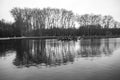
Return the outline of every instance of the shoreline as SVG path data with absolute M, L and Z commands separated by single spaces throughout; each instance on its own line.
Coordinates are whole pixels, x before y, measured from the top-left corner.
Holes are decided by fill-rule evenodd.
M 120 35 L 116 35 L 114 36 L 47 36 L 33 37 L 8 37 L 0 38 L 0 40 L 9 40 L 22 39 L 54 39 L 63 40 L 66 39 L 64 40 L 72 39 L 70 40 L 75 39 L 96 39 L 109 38 L 120 38 Z
M 55 36 L 42 36 L 40 37 L 8 37 L 0 38 L 0 40 L 8 40 L 21 39 L 55 39 L 57 37 Z

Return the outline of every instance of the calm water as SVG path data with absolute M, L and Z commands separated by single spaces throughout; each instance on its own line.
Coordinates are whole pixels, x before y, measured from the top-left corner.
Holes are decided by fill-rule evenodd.
M 84 40 L 72 41 L 58 41 L 54 39 L 42 40 L 12 40 L 0 41 L 0 80 L 120 80 L 120 38 L 112 38 L 108 39 L 92 39 L 94 40 L 88 39 Z

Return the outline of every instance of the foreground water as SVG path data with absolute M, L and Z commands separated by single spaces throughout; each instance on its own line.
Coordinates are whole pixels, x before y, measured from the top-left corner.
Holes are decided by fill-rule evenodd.
M 0 80 L 120 80 L 120 38 L 111 38 L 109 39 L 90 39 L 74 41 L 58 41 L 54 39 L 42 40 L 12 40 L 0 41 Z

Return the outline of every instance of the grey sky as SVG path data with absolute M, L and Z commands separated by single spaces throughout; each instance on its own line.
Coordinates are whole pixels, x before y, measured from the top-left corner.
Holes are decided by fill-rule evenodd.
M 14 20 L 10 13 L 10 10 L 15 7 L 19 7 L 22 8 L 26 7 L 33 8 L 41 8 L 41 9 L 45 7 L 58 8 L 64 8 L 68 10 L 72 10 L 73 12 L 81 15 L 82 14 L 87 14 L 85 13 L 92 14 L 90 13 L 96 14 L 107 15 L 111 15 L 115 18 L 114 19 L 120 22 L 120 0 L 0 0 L 0 19 L 2 19 L 2 18 L 8 21 L 12 21 Z

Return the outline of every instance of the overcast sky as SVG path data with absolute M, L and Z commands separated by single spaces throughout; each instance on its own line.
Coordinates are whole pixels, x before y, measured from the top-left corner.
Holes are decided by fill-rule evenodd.
M 72 10 L 73 12 L 81 15 L 82 14 L 87 14 L 85 13 L 92 14 L 90 13 L 97 14 L 106 15 L 110 15 L 114 17 L 114 19 L 120 22 L 120 0 L 0 0 L 0 19 L 2 19 L 2 18 L 8 21 L 14 21 L 13 17 L 11 15 L 10 10 L 15 7 L 19 7 L 22 8 L 26 7 L 31 8 L 41 8 L 41 9 L 45 7 L 58 8 L 64 8 L 68 10 Z

